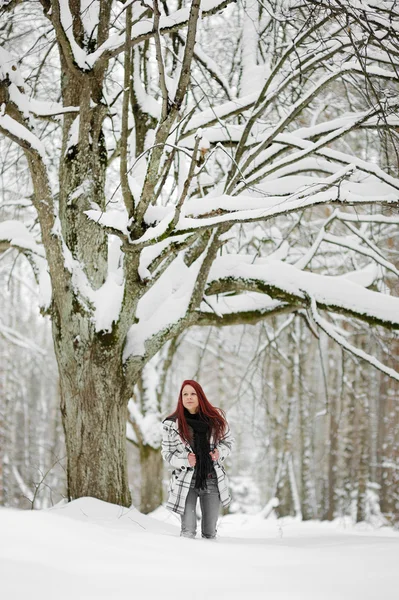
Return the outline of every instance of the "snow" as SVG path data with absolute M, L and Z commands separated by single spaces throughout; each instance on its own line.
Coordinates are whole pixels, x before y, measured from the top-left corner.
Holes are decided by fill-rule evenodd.
M 124 279 L 121 246 L 121 242 L 118 237 L 111 235 L 108 238 L 108 270 L 106 279 L 102 286 L 97 289 L 93 289 L 84 271 L 82 264 L 76 259 L 72 255 L 62 236 L 60 220 L 56 217 L 52 233 L 57 236 L 62 240 L 64 259 L 64 266 L 72 274 L 72 284 L 81 302 L 86 302 L 88 311 L 92 312 L 92 318 L 97 332 L 102 331 L 111 332 L 113 323 L 118 320 L 122 303 L 124 291 Z M 93 211 L 101 214 L 100 211 Z
M 189 267 L 185 265 L 184 258 L 181 254 L 176 257 L 171 264 L 159 278 L 157 282 L 149 289 L 139 301 L 136 314 L 139 321 L 130 327 L 128 333 L 123 355 L 124 362 L 132 355 L 140 356 L 146 353 L 145 343 L 152 337 L 168 329 L 185 317 L 190 302 L 193 289 L 206 252 Z
M 211 193 L 204 197 L 190 200 L 183 205 L 179 221 L 175 230 L 185 231 L 215 225 L 222 222 L 256 221 L 313 205 L 338 200 L 344 204 L 394 202 L 398 201 L 398 191 L 386 182 L 380 181 L 373 175 L 363 175 L 363 181 L 341 181 L 344 177 L 350 175 L 355 167 L 350 164 L 337 171 L 329 177 L 321 178 L 306 176 L 285 176 L 276 181 L 273 176 L 257 186 L 257 192 L 248 192 L 248 195 L 231 196 L 226 194 L 218 195 Z M 151 242 L 166 232 L 176 209 L 172 203 L 165 206 L 149 206 L 145 215 L 145 223 L 152 225 L 136 243 Z M 112 210 L 105 212 L 91 210 L 85 212 L 89 218 L 105 226 L 112 227 L 127 235 L 128 218 L 126 211 Z M 338 212 L 337 217 L 346 220 L 398 224 L 399 218 L 374 215 L 364 216 Z M 386 263 L 387 269 L 391 266 Z M 399 180 L 394 181 L 399 185 Z M 330 189 L 324 190 L 329 185 Z
M 56 116 L 71 112 L 79 112 L 79 107 L 68 106 L 64 107 L 60 104 L 56 102 L 52 102 L 30 98 L 24 93 L 13 83 L 9 87 L 10 100 L 12 100 L 18 107 L 25 118 L 29 117 L 31 113 L 37 116 Z
M 41 269 L 38 277 L 39 283 L 39 304 L 43 309 L 47 310 L 50 306 L 52 297 L 52 293 L 51 280 L 50 275 L 48 269 L 47 260 L 45 266 L 45 267 Z
M 95 315 L 96 331 L 111 331 L 113 322 L 117 322 L 122 304 L 124 289 L 120 275 L 110 272 L 108 275 L 106 280 L 100 288 L 92 293 L 96 305 Z
M 324 233 L 323 241 L 347 248 L 364 255 L 369 257 L 373 259 L 378 263 L 390 270 L 396 275 L 399 276 L 399 270 L 391 263 L 382 258 L 380 254 L 376 251 L 372 249 L 363 246 L 357 243 L 353 238 L 333 235 L 334 234 Z
M 147 223 L 156 221 L 156 216 L 163 213 L 165 216 L 161 218 L 161 220 L 153 226 L 149 227 L 141 237 L 133 242 L 139 244 L 155 240 L 163 235 L 167 230 L 174 217 L 174 207 L 170 205 L 168 207 L 154 206 L 149 206 L 144 217 L 144 221 Z
M 242 136 L 243 130 L 243 125 L 235 125 L 228 123 L 218 122 L 216 125 L 210 126 L 205 129 L 206 133 L 206 138 L 210 144 L 215 144 L 219 142 L 238 142 Z M 190 135 L 182 135 L 182 144 L 186 148 L 194 149 L 196 131 Z M 256 139 L 250 136 L 250 141 L 256 141 Z
M 191 200 L 183 206 L 182 213 L 175 231 L 183 232 L 216 225 L 225 222 L 247 222 L 261 220 L 319 204 L 325 204 L 333 202 L 339 202 L 345 205 L 370 203 L 371 204 L 378 204 L 382 202 L 393 203 L 398 201 L 399 197 L 398 192 L 385 195 L 370 195 L 351 192 L 343 181 L 341 186 L 337 184 L 344 175 L 342 170 L 333 176 L 325 179 L 324 183 L 317 183 L 306 191 L 299 191 L 287 197 L 275 196 L 266 196 L 262 198 L 254 198 L 249 195 L 237 196 L 222 195 L 218 197 L 209 196 L 204 198 Z M 217 211 L 225 211 L 224 214 L 218 214 Z M 345 168 L 350 170 L 354 165 Z M 216 212 L 212 217 L 208 215 Z M 369 186 L 369 191 L 373 190 Z
M 197 41 L 195 44 L 194 49 L 195 54 L 202 63 L 205 64 L 207 69 L 212 72 L 216 75 L 223 85 L 224 89 L 228 91 L 230 96 L 232 96 L 228 80 L 226 79 L 218 65 L 211 57 L 206 54 L 204 50 Z
M 221 296 L 206 296 L 206 302 L 201 303 L 201 311 L 206 312 L 213 312 L 219 316 L 231 314 L 235 314 L 244 312 L 257 311 L 263 314 L 274 311 L 284 306 L 284 303 L 278 300 L 275 300 L 266 294 L 253 292 L 246 292 L 245 295 Z
M 68 151 L 72 148 L 78 144 L 79 136 L 79 130 L 80 116 L 78 115 L 74 120 L 71 125 L 68 136 L 68 140 L 66 146 L 65 153 L 67 154 Z
M 352 280 L 353 275 L 331 276 L 321 275 L 300 270 L 282 261 L 266 258 L 254 260 L 251 256 L 227 255 L 216 258 L 211 268 L 208 280 L 209 284 L 220 279 L 229 278 L 245 281 L 257 280 L 266 285 L 274 287 L 300 298 L 311 297 L 319 304 L 340 308 L 391 323 L 399 323 L 399 298 L 366 289 L 361 285 Z
M 276 136 L 275 141 L 303 149 L 302 151 L 290 155 L 286 158 L 272 164 L 273 173 L 278 169 L 282 175 L 282 166 L 289 164 L 294 163 L 294 170 L 297 171 L 301 168 L 303 170 L 307 170 L 300 160 L 301 157 L 306 157 L 306 154 L 313 152 L 330 160 L 340 163 L 354 166 L 360 170 L 375 175 L 376 178 L 389 184 L 396 190 L 399 188 L 399 183 L 398 179 L 386 173 L 377 165 L 373 164 L 355 156 L 326 147 L 321 147 L 320 140 L 316 145 L 309 141 L 304 140 L 293 134 L 284 133 Z M 257 161 L 261 161 L 261 157 L 258 157 Z M 322 139 L 326 142 L 326 137 Z
M 385 600 L 396 600 L 399 581 L 398 559 L 399 533 L 384 527 L 377 530 L 363 524 L 354 527 L 343 520 L 331 522 L 301 522 L 291 518 L 266 520 L 254 515 L 234 514 L 220 519 L 218 528 L 219 536 L 216 541 L 180 538 L 177 518 L 162 507 L 149 516 L 142 515 L 134 508 L 126 509 L 91 498 L 84 498 L 43 511 L 22 511 L 0 508 L 2 596 L 8 600 L 51 600 L 56 595 L 58 600 L 89 600 L 114 599 L 173 600 L 189 596 L 194 600 L 207 599 L 256 600 L 374 600 L 381 597 Z M 196 584 L 198 576 L 202 577 L 201 584 Z
M 309 139 L 313 137 L 316 137 L 324 133 L 328 133 L 341 128 L 342 127 L 350 127 L 363 120 L 368 115 L 367 111 L 356 113 L 350 113 L 342 115 L 338 118 L 329 120 L 321 123 L 316 124 L 311 127 L 305 127 L 297 129 L 294 131 L 295 136 L 305 139 Z M 381 119 L 381 116 L 369 116 L 364 124 L 368 126 L 378 124 Z M 386 117 L 388 123 L 395 125 L 399 124 L 399 120 L 397 116 L 388 114 Z
M 90 38 L 94 32 L 98 25 L 99 20 L 99 16 L 100 4 L 99 0 L 82 0 L 80 9 L 81 19 L 87 35 Z
M 108 240 L 108 273 L 104 283 L 98 290 L 93 290 L 88 284 L 86 280 L 84 287 L 87 296 L 95 306 L 94 317 L 96 331 L 103 331 L 110 332 L 112 328 L 113 323 L 118 320 L 122 304 L 124 291 L 124 282 L 123 267 L 121 263 L 121 241 L 114 236 L 110 236 Z M 78 268 L 78 274 L 82 272 Z
M 259 94 L 259 90 L 256 91 L 239 98 L 226 102 L 220 105 L 208 108 L 194 115 L 189 121 L 186 130 L 186 136 L 191 134 L 201 127 L 204 127 L 230 115 L 249 109 L 257 101 Z
M 26 337 L 16 330 L 7 326 L 8 325 L 4 325 L 0 316 L 0 330 L 1 336 L 7 340 L 11 343 L 25 349 L 45 357 L 47 352 L 44 350 L 33 341 Z
M 247 91 L 245 96 L 226 102 L 215 107 L 208 108 L 201 112 L 194 115 L 190 120 L 185 135 L 193 133 L 198 127 L 204 127 L 214 123 L 218 120 L 241 110 L 241 112 L 252 107 L 258 99 L 262 86 L 267 75 L 267 67 L 254 64 L 253 51 L 249 46 L 247 41 L 244 57 L 248 74 L 245 79 L 246 85 L 242 87 Z M 319 79 L 316 86 L 310 90 L 295 103 L 290 106 L 289 111 L 274 128 L 277 135 L 283 125 L 295 111 L 298 106 L 313 95 L 316 89 L 320 89 L 336 78 L 339 74 L 353 71 L 362 73 L 362 66 L 356 61 L 348 61 L 341 66 L 339 71 L 330 73 Z M 269 104 L 273 97 L 277 97 L 290 81 L 294 80 L 299 74 L 298 69 L 292 72 L 290 76 L 281 82 L 277 87 L 275 83 L 270 85 L 268 95 L 265 99 Z M 364 117 L 364 113 L 358 113 L 349 119 L 345 116 L 340 120 L 333 120 L 335 131 L 339 126 L 350 128 L 355 120 Z M 367 73 L 395 79 L 395 74 L 382 68 L 367 66 Z M 300 129 L 301 135 L 316 135 L 320 126 L 316 126 L 313 133 L 312 128 Z M 330 40 L 328 53 L 335 46 L 339 47 L 341 43 L 339 40 Z M 321 61 L 321 57 L 317 54 L 310 62 L 317 63 Z M 270 139 L 277 139 L 276 135 L 269 131 Z M 375 118 L 370 116 L 370 124 Z
M 167 238 L 159 242 L 153 244 L 144 248 L 143 249 L 140 254 L 140 263 L 138 271 L 141 278 L 143 279 L 147 278 L 151 278 L 151 274 L 148 268 L 155 259 L 173 243 L 175 244 L 184 241 L 190 234 L 184 234 L 179 236 L 175 236 L 171 239 L 172 238 Z
M 161 105 L 151 95 L 147 94 L 143 85 L 140 74 L 140 56 L 138 52 L 134 52 L 134 60 L 133 81 L 135 98 L 141 109 L 145 113 L 147 113 L 155 119 L 159 119 L 161 115 Z
M 0 128 L 8 132 L 12 136 L 24 142 L 34 150 L 36 150 L 40 154 L 43 159 L 46 155 L 44 146 L 37 136 L 28 129 L 8 115 L 0 115 Z
M 69 42 L 75 62 L 81 69 L 85 70 L 88 68 L 86 52 L 79 46 L 75 39 L 73 32 L 73 20 L 69 5 L 69 0 L 60 0 L 59 2 L 60 18 L 62 27 Z M 86 22 L 89 16 L 86 12 Z
M 241 44 L 242 60 L 242 73 L 240 83 L 240 88 L 248 94 L 259 90 L 264 84 L 268 75 L 270 74 L 269 70 L 263 65 L 257 64 L 258 44 L 258 39 L 260 35 L 258 18 L 259 8 L 258 0 L 246 0 L 245 5 L 245 9 L 243 17 L 243 27 Z
M 0 79 L 3 80 L 8 78 L 10 82 L 16 86 L 23 87 L 24 81 L 22 76 L 17 66 L 17 60 L 13 58 L 11 54 L 6 51 L 4 47 L 0 47 Z
M 45 256 L 43 247 L 37 244 L 34 237 L 22 222 L 13 220 L 7 220 L 0 223 L 0 240 L 7 240 L 12 245 L 22 248 L 40 256 L 43 257 Z
M 375 357 L 349 343 L 342 334 L 341 336 L 333 325 L 324 319 L 318 314 L 315 300 L 312 298 L 311 305 L 311 310 L 313 319 L 321 329 L 322 329 L 333 339 L 344 348 L 346 349 L 356 356 L 357 356 L 368 362 L 381 371 L 393 379 L 399 380 L 399 373 L 393 369 L 383 364 Z
M 123 208 L 117 209 L 111 209 L 105 212 L 100 210 L 95 209 L 91 209 L 84 212 L 89 219 L 101 225 L 117 230 L 126 235 L 127 233 L 128 216 L 127 211 Z
M 148 410 L 146 414 L 142 414 L 138 404 L 131 399 L 128 405 L 128 409 L 131 417 L 139 427 L 143 442 L 153 448 L 159 448 L 161 440 L 160 429 L 159 422 L 160 424 L 161 417 L 159 413 L 156 409 L 156 407 L 152 407 L 152 410 Z M 136 436 L 134 432 L 133 440 Z
M 125 37 L 124 33 L 109 36 L 105 42 L 95 51 L 84 57 L 84 65 L 77 64 L 83 68 L 94 67 L 96 62 L 105 52 L 122 51 L 125 41 Z M 189 17 L 190 11 L 190 7 L 184 7 L 168 15 L 163 14 L 160 19 L 159 28 L 161 33 L 166 32 L 171 29 L 177 29 L 184 26 L 187 22 Z M 131 35 L 131 39 L 136 41 L 136 43 L 149 37 L 153 30 L 153 19 L 141 19 L 133 24 Z M 203 14 L 217 9 L 223 2 L 223 0 L 202 0 L 201 5 L 201 9 Z M 65 14 L 64 18 L 66 24 L 68 16 Z
M 7 220 L 0 223 L 0 240 L 6 240 L 10 242 L 10 245 L 22 250 L 28 252 L 35 266 L 39 285 L 39 300 L 40 306 L 46 309 L 50 306 L 52 295 L 51 282 L 44 250 L 43 246 L 39 245 L 36 241 L 33 235 L 22 222 L 14 220 Z

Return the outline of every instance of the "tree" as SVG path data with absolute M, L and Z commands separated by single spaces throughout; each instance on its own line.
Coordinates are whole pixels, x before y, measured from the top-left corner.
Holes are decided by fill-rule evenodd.
M 127 439 L 139 450 L 141 479 L 140 484 L 140 509 L 144 514 L 154 511 L 162 502 L 162 475 L 164 466 L 161 454 L 159 450 L 161 445 L 161 432 L 160 423 L 163 415 L 167 410 L 164 400 L 166 396 L 167 376 L 172 364 L 178 345 L 178 338 L 174 338 L 171 342 L 165 345 L 144 367 L 139 380 L 133 392 L 133 396 L 128 405 L 128 420 L 131 427 L 128 432 Z
M 0 231 L 3 248 L 11 246 L 26 254 L 44 291 L 42 311 L 50 315 L 60 379 L 61 409 L 67 449 L 69 498 L 92 496 L 124 505 L 131 504 L 126 469 L 125 434 L 128 402 L 146 364 L 167 343 L 189 327 L 257 322 L 274 315 L 305 310 L 310 321 L 346 348 L 397 379 L 399 374 L 346 341 L 328 315 L 341 314 L 388 328 L 399 328 L 399 299 L 383 292 L 383 272 L 399 273 L 374 242 L 372 224 L 393 227 L 399 219 L 373 210 L 399 201 L 399 181 L 390 172 L 395 156 L 378 165 L 383 147 L 397 148 L 397 38 L 391 22 L 398 17 L 395 2 L 343 6 L 340 2 L 246 2 L 235 7 L 227 0 L 196 0 L 174 3 L 46 0 L 26 3 L 12 0 L 1 5 L 5 21 L 0 52 L 0 131 L 3 135 L 8 193 L 30 200 L 31 229 L 14 220 L 3 222 Z M 281 215 L 307 220 L 312 234 L 319 229 L 311 245 L 296 249 L 281 241 L 272 251 L 253 256 L 237 251 L 239 235 Z M 355 268 L 350 271 L 317 261 L 322 243 L 347 248 L 357 256 Z M 289 449 L 284 448 L 284 466 L 293 473 Z M 340 228 L 348 226 L 353 234 L 349 240 Z M 329 209 L 336 203 L 345 211 Z
M 65 456 L 59 402 L 57 368 L 53 353 L 49 322 L 44 321 L 38 310 L 37 290 L 29 266 L 22 255 L 15 257 L 15 250 L 10 249 L 0 255 L 0 301 L 2 308 L 0 325 L 0 505 L 13 506 L 23 508 L 44 508 L 59 500 L 65 488 L 63 463 Z

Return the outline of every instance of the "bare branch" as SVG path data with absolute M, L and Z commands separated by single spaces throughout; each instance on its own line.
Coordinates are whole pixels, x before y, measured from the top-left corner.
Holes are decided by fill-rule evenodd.
M 383 373 L 396 380 L 399 381 L 399 373 L 393 369 L 386 366 L 373 356 L 358 348 L 349 343 L 342 335 L 337 332 L 333 326 L 320 316 L 317 310 L 317 305 L 315 299 L 311 297 L 310 300 L 310 305 L 312 317 L 317 325 L 330 337 L 346 350 L 352 354 L 364 360 Z
M 154 10 L 154 34 L 159 78 L 159 83 L 162 95 L 162 105 L 161 120 L 163 121 L 166 119 L 168 112 L 169 99 L 165 76 L 165 69 L 162 52 L 160 32 L 160 11 L 158 3 L 158 0 L 153 0 Z
M 121 188 L 124 201 L 130 219 L 134 213 L 134 199 L 130 189 L 128 178 L 128 147 L 129 128 L 128 124 L 129 114 L 129 98 L 131 86 L 130 80 L 132 71 L 131 56 L 132 51 L 129 44 L 132 25 L 132 7 L 130 4 L 126 10 L 126 41 L 124 59 L 124 85 L 122 111 L 120 149 L 120 168 Z

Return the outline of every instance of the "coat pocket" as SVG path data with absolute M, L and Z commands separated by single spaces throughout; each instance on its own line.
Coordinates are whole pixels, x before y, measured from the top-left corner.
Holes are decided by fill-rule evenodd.
M 178 483 L 181 476 L 185 472 L 181 469 L 176 468 L 172 471 L 169 483 L 168 494 L 176 494 L 177 492 Z

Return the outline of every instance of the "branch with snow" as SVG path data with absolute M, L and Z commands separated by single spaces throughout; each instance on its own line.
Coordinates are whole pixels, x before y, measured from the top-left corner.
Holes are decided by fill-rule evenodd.
M 8 248 L 14 248 L 25 254 L 31 264 L 36 280 L 39 285 L 39 295 L 41 307 L 46 310 L 50 305 L 52 295 L 50 278 L 48 270 L 48 266 L 43 246 L 37 243 L 33 235 L 22 222 L 18 221 L 9 220 L 0 223 L 0 251 L 4 251 Z
M 367 269 L 341 276 L 326 276 L 302 271 L 293 266 L 281 261 L 264 258 L 255 260 L 250 256 L 238 256 L 230 255 L 216 258 L 210 273 L 205 294 L 209 296 L 229 292 L 239 293 L 249 291 L 267 294 L 270 298 L 284 302 L 291 306 L 302 307 L 307 306 L 307 296 L 314 298 L 319 307 L 334 312 L 350 315 L 373 324 L 378 324 L 395 329 L 399 329 L 399 298 L 365 289 L 373 283 L 377 274 L 376 269 Z
M 0 115 L 0 132 L 14 141 L 23 148 L 28 151 L 37 151 L 41 157 L 45 159 L 45 151 L 44 146 L 37 136 L 21 123 L 6 114 Z
M 399 276 L 399 270 L 390 262 L 381 257 L 381 254 L 373 249 L 366 248 L 355 242 L 354 240 L 347 237 L 340 236 L 336 236 L 332 234 L 326 233 L 323 238 L 323 242 L 334 244 L 344 248 L 346 248 L 363 255 L 373 259 L 377 264 L 379 264 L 393 273 L 397 276 Z
M 121 53 L 124 49 L 124 37 L 122 33 L 111 36 L 95 51 L 85 56 L 85 67 L 93 68 L 99 60 L 105 62 Z M 169 15 L 162 15 L 159 20 L 159 32 L 163 35 L 175 32 L 185 27 L 189 24 L 190 14 L 190 9 L 188 6 L 177 10 Z M 152 21 L 147 19 L 141 19 L 132 26 L 131 44 L 136 45 L 155 36 L 155 31 Z M 224 8 L 234 0 L 202 0 L 201 5 L 201 14 L 202 18 L 213 15 Z
M 257 195 L 244 195 L 234 196 L 226 194 L 216 196 L 212 194 L 199 198 L 190 199 L 177 208 L 171 204 L 164 206 L 155 206 L 149 205 L 144 216 L 144 221 L 147 226 L 144 234 L 131 243 L 132 247 L 140 248 L 158 243 L 167 238 L 216 227 L 223 224 L 227 226 L 236 223 L 248 223 L 267 220 L 277 216 L 294 212 L 319 205 L 336 203 L 350 206 L 368 204 L 395 203 L 399 201 L 399 191 L 389 185 L 382 187 L 377 185 L 375 180 L 366 180 L 362 183 L 356 183 L 346 179 L 355 171 L 354 165 L 349 164 L 328 177 L 317 179 L 307 179 L 304 185 L 298 187 L 297 180 L 293 179 L 291 188 L 296 191 L 279 195 L 270 195 L 266 193 L 260 197 L 261 189 Z M 111 232 L 126 240 L 128 222 L 127 214 L 120 211 L 109 211 L 105 213 L 94 210 L 86 211 L 87 216 Z M 272 180 L 269 186 L 275 190 L 280 187 L 280 182 Z M 286 182 L 282 179 L 281 184 L 282 189 L 287 190 Z M 181 217 L 176 221 L 178 213 Z
M 9 327 L 2 323 L 0 318 L 0 335 L 12 344 L 40 355 L 45 358 L 47 352 L 28 338 L 27 338 L 15 329 Z
M 316 324 L 330 337 L 350 353 L 364 360 L 383 373 L 396 380 L 399 381 L 399 373 L 393 369 L 385 365 L 375 357 L 354 346 L 344 338 L 341 334 L 337 332 L 333 325 L 326 320 L 318 313 L 316 299 L 310 295 L 310 306 L 312 317 Z

